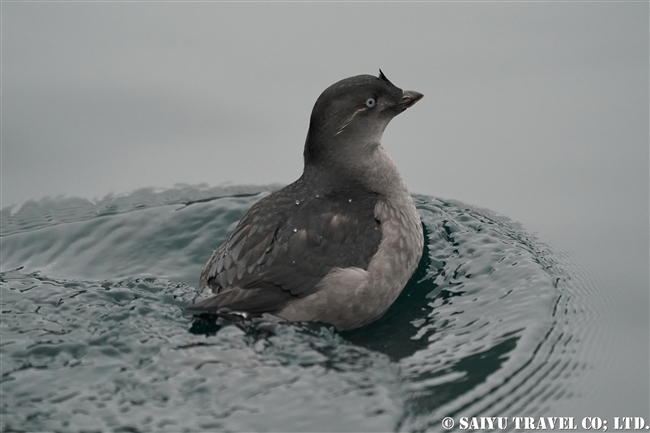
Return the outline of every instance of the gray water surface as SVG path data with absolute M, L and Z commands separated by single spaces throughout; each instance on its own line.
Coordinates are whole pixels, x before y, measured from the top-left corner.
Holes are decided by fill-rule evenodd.
M 185 187 L 161 191 L 145 189 L 93 203 L 80 199 L 46 199 L 2 210 L 2 429 L 6 431 L 437 431 L 444 416 L 548 415 L 548 410 L 573 400 L 583 387 L 584 373 L 599 363 L 604 353 L 591 327 L 598 315 L 584 300 L 599 290 L 580 270 L 564 262 L 562 254 L 506 218 L 462 204 L 423 196 L 414 196 L 425 229 L 426 249 L 418 269 L 399 299 L 382 319 L 362 329 L 340 333 L 327 326 L 312 324 L 237 324 L 207 316 L 197 317 L 183 310 L 197 295 L 198 274 L 206 259 L 234 228 L 245 211 L 272 188 L 237 187 L 221 188 Z

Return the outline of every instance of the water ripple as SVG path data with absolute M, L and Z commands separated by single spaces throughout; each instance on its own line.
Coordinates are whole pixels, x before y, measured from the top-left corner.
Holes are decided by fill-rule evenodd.
M 91 203 L 77 199 L 50 199 L 2 210 L 2 272 L 0 276 L 2 319 L 1 386 L 3 430 L 140 431 L 252 430 L 257 431 L 437 431 L 444 416 L 540 415 L 552 402 L 573 397 L 575 381 L 587 367 L 598 337 L 588 329 L 598 313 L 581 302 L 592 290 L 585 275 L 567 263 L 568 259 L 505 217 L 459 203 L 422 196 L 415 197 L 425 231 L 426 249 L 419 268 L 400 297 L 383 318 L 366 328 L 340 333 L 320 325 L 236 324 L 212 317 L 194 317 L 183 310 L 197 295 L 194 285 L 205 259 L 231 231 L 240 217 L 259 197 L 255 190 L 234 188 L 228 193 L 193 186 L 164 191 L 142 190 L 128 196 Z

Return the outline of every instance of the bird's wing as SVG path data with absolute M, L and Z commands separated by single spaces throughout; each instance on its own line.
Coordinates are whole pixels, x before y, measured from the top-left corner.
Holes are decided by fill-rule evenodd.
M 317 283 L 334 268 L 356 267 L 366 269 L 381 240 L 381 228 L 374 215 L 376 198 L 373 194 L 347 193 L 324 194 L 320 196 L 302 197 L 288 187 L 261 200 L 252 207 L 241 220 L 232 236 L 214 253 L 203 270 L 200 280 L 201 287 L 209 286 L 217 295 L 190 307 L 195 310 L 214 311 L 224 308 L 252 313 L 271 312 L 279 309 L 293 298 L 307 296 L 315 291 Z

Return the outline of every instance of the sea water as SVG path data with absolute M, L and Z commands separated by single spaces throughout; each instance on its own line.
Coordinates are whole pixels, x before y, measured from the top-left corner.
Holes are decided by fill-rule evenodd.
M 142 189 L 125 196 L 110 196 L 95 202 L 72 198 L 51 198 L 2 209 L 2 272 L 0 276 L 2 300 L 2 431 L 114 431 L 118 432 L 241 431 L 436 431 L 444 417 L 510 414 L 542 415 L 559 401 L 570 400 L 584 370 L 590 367 L 583 347 L 590 345 L 589 311 L 581 301 L 580 275 L 564 264 L 561 254 L 505 217 L 456 202 L 424 196 L 413 196 L 425 230 L 425 250 L 418 269 L 397 301 L 379 321 L 358 330 L 343 332 L 318 324 L 266 324 L 234 323 L 208 316 L 196 316 L 184 309 L 198 296 L 198 275 L 212 252 L 227 238 L 248 208 L 274 188 L 253 187 L 214 188 L 186 186 L 165 190 Z

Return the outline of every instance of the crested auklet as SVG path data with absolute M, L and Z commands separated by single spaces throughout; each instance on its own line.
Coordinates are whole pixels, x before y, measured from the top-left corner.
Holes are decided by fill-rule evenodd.
M 201 272 L 199 288 L 211 288 L 214 295 L 188 308 L 192 310 L 228 315 L 235 314 L 251 317 L 269 313 L 291 322 L 309 321 L 330 324 L 341 330 L 356 328 L 370 323 L 381 317 L 396 299 L 417 267 L 423 250 L 423 234 L 420 219 L 406 185 L 393 161 L 381 145 L 382 134 L 391 119 L 421 99 L 423 94 L 413 91 L 404 91 L 392 84 L 380 70 L 379 76 L 361 75 L 344 79 L 328 87 L 315 102 L 304 148 L 304 172 L 298 180 L 258 201 L 244 216 L 229 239 L 214 252 Z

